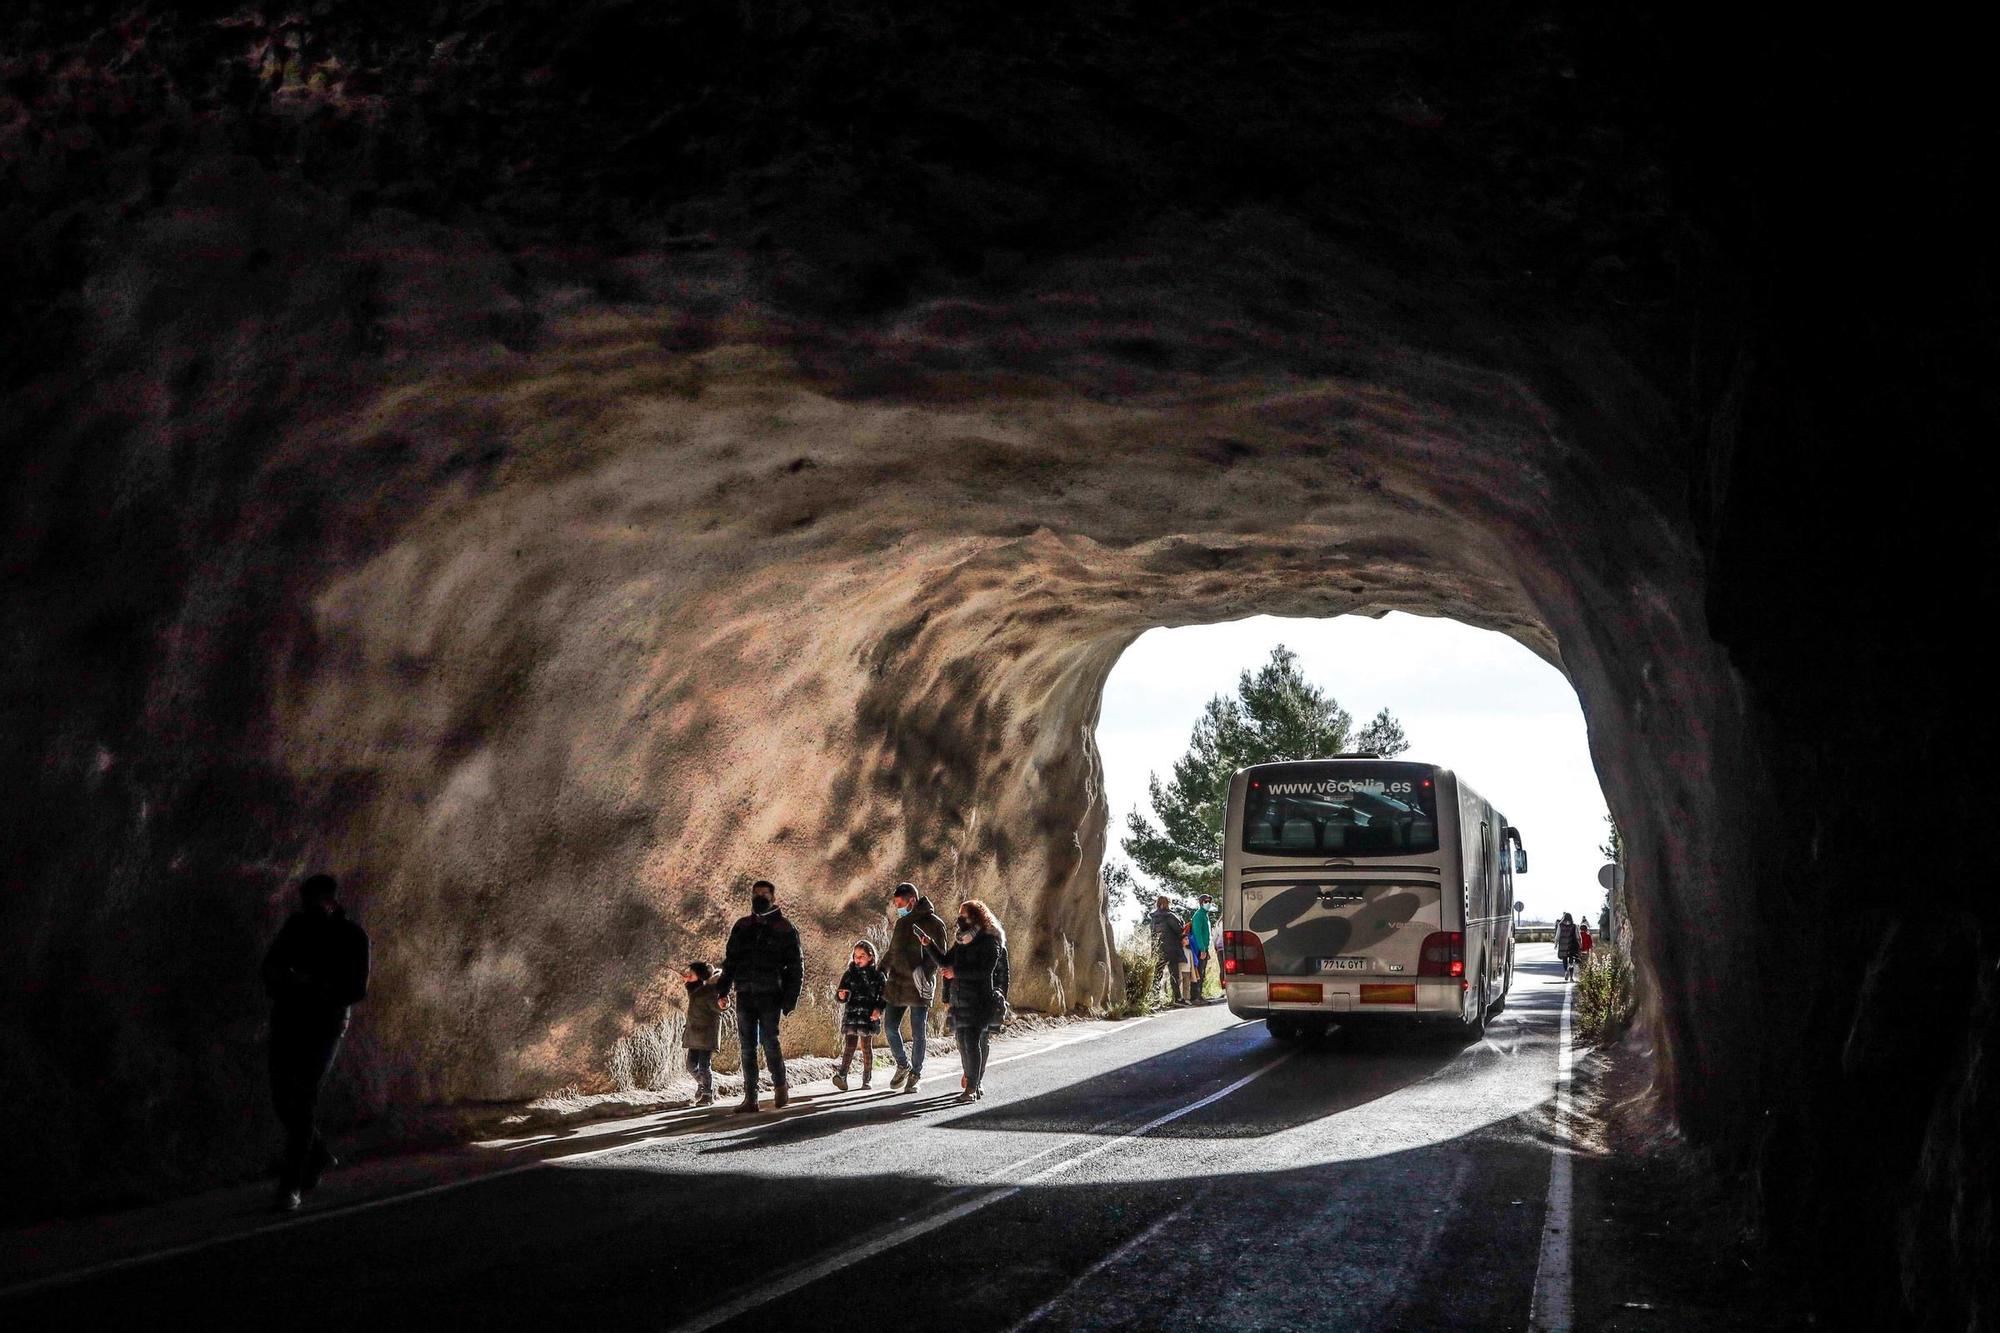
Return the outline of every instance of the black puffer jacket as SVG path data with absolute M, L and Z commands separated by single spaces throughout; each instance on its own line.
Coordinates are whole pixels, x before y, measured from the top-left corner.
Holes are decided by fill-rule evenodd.
M 293 912 L 271 944 L 261 966 L 261 977 L 278 1016 L 343 1024 L 350 1006 L 364 998 L 370 970 L 370 941 L 365 931 L 336 906 L 330 915 L 312 909 Z
M 949 967 L 954 972 L 949 987 L 950 1021 L 954 1028 L 997 1026 L 1004 1013 L 1003 1003 L 1009 979 L 1004 942 L 1000 936 L 981 930 L 940 952 L 934 947 L 926 946 L 926 955 L 939 967 Z
M 884 1006 L 885 976 L 877 966 L 850 964 L 840 979 L 838 989 L 847 992 L 843 1013 L 843 1027 L 873 1032 L 880 1030 L 879 1015 Z
M 801 940 L 796 929 L 776 907 L 762 917 L 754 912 L 741 918 L 732 929 L 724 955 L 720 992 L 725 994 L 733 987 L 739 994 L 768 999 L 774 997 L 787 1014 L 797 1006 L 803 976 Z

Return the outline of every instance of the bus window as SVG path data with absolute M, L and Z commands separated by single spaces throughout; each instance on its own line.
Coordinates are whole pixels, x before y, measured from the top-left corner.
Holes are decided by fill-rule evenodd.
M 1252 855 L 1283 856 L 1396 855 L 1439 849 L 1435 792 L 1428 765 L 1390 763 L 1362 766 L 1348 762 L 1336 769 L 1308 762 L 1265 772 L 1246 790 L 1241 850 Z
M 1482 821 L 1480 827 L 1480 858 L 1472 895 L 1475 901 L 1477 915 L 1483 917 L 1491 914 L 1492 900 L 1492 869 L 1494 862 L 1494 848 L 1490 821 Z

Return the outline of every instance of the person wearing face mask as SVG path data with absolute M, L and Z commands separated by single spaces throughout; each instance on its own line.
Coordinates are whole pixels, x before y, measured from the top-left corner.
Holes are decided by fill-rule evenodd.
M 735 990 L 744 1085 L 742 1101 L 733 1110 L 741 1114 L 759 1110 L 757 1051 L 761 1044 L 772 1086 L 775 1109 L 787 1106 L 789 1091 L 779 1032 L 780 1018 L 796 1009 L 802 983 L 802 946 L 797 930 L 777 908 L 775 886 L 766 879 L 752 885 L 752 912 L 737 921 L 728 939 L 717 998 Z
M 883 1018 L 895 1070 L 890 1088 L 907 1093 L 917 1092 L 925 1061 L 928 1014 L 935 992 L 936 972 L 926 957 L 919 936 L 923 934 L 940 941 L 945 938 L 946 925 L 929 900 L 911 882 L 897 884 L 890 903 L 896 920 L 881 963 L 885 979 Z M 901 1028 L 907 1014 L 910 1026 L 910 1041 L 906 1050 Z
M 926 956 L 950 982 L 950 1012 L 964 1072 L 964 1086 L 958 1101 L 967 1102 L 979 1100 L 992 1030 L 1003 1016 L 1008 977 L 1004 931 L 986 906 L 978 900 L 967 900 L 958 909 L 955 941 L 945 950 L 925 932 L 919 934 Z

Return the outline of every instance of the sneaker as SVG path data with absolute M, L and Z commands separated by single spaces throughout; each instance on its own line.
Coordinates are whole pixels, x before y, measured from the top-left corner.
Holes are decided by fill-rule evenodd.
M 760 1110 L 759 1102 L 755 1096 L 748 1096 L 732 1109 L 732 1114 L 754 1113 Z
M 973 1089 L 973 1097 L 975 1101 L 983 1099 L 983 1089 Z
M 280 1191 L 275 1207 L 278 1212 L 295 1212 L 302 1206 L 302 1191 L 295 1189 Z
M 788 1084 L 775 1084 L 773 1090 L 773 1105 L 775 1110 L 783 1110 L 787 1106 L 789 1097 Z
M 909 1094 L 913 1094 L 919 1091 L 919 1086 L 920 1080 L 918 1075 L 912 1072 L 903 1087 L 902 1092 Z
M 712 1093 L 708 1092 L 704 1092 L 697 1095 L 693 1102 L 693 1106 L 698 1107 L 705 1107 L 713 1105 L 715 1099 Z
M 849 1089 L 850 1085 L 847 1073 L 843 1070 L 835 1073 L 832 1077 L 831 1081 L 836 1090 L 845 1091 Z
M 978 1095 L 976 1091 L 968 1089 L 961 1092 L 956 1099 L 957 1103 L 963 1104 L 972 1102 L 976 1100 Z
M 898 1064 L 889 1084 L 891 1090 L 901 1090 L 906 1082 L 911 1076 L 910 1071 L 907 1067 Z

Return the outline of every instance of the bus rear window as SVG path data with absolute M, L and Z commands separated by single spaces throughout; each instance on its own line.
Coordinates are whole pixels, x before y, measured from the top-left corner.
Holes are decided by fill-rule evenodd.
M 1439 849 L 1435 789 L 1428 766 L 1395 764 L 1365 766 L 1306 765 L 1267 771 L 1254 777 L 1246 790 L 1241 850 L 1253 855 L 1339 857 L 1433 852 Z

